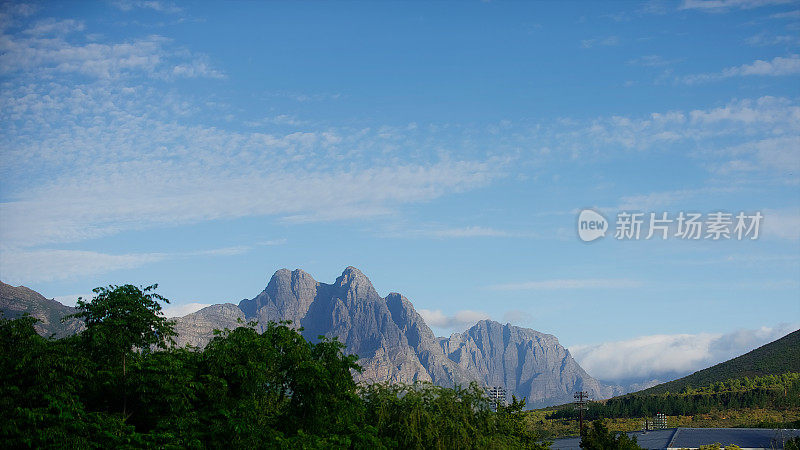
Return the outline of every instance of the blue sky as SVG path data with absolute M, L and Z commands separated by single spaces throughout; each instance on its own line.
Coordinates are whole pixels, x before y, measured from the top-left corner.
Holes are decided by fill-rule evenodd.
M 555 334 L 593 375 L 606 379 L 641 379 L 692 370 L 742 352 L 800 327 L 800 2 L 778 0 L 721 0 L 670 2 L 517 2 L 353 3 L 315 2 L 179 3 L 127 0 L 114 2 L 4 3 L 0 17 L 0 280 L 69 302 L 99 285 L 157 283 L 178 314 L 204 305 L 255 297 L 277 268 L 301 268 L 322 282 L 332 282 L 348 264 L 360 268 L 383 295 L 397 290 L 407 296 L 439 335 L 460 331 L 484 316 Z M 614 240 L 614 220 L 619 211 L 669 213 L 760 212 L 764 217 L 757 240 Z M 582 208 L 594 208 L 611 220 L 612 234 L 588 244 L 578 239 L 575 220 Z

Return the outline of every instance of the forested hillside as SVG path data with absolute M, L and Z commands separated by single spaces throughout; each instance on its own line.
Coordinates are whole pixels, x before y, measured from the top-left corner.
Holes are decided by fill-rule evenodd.
M 683 392 L 645 395 L 626 395 L 604 401 L 590 402 L 584 417 L 589 419 L 610 418 L 651 417 L 657 413 L 673 416 L 704 414 L 717 410 L 755 409 L 781 410 L 800 407 L 800 373 L 787 373 L 782 375 L 770 375 L 753 378 L 736 378 L 723 382 L 717 382 L 702 388 L 685 387 Z M 557 409 L 549 418 L 576 418 L 578 414 L 573 407 Z
M 602 401 L 590 402 L 584 417 L 590 420 L 599 419 L 610 419 L 621 420 L 619 431 L 640 428 L 642 420 L 660 413 L 670 416 L 670 426 L 735 426 L 798 427 L 800 423 L 797 419 L 800 412 L 800 331 L 796 331 L 784 337 L 741 356 L 700 371 L 686 377 L 641 391 Z M 571 403 L 549 410 L 538 411 L 537 415 L 542 425 L 539 429 L 569 429 L 578 418 L 578 412 Z
M 767 375 L 778 375 L 790 372 L 800 373 L 800 329 L 743 355 L 699 371 L 685 377 L 649 388 L 633 395 L 639 395 L 660 394 L 668 392 L 676 393 L 684 390 L 688 387 L 698 388 L 708 386 L 734 378 L 749 377 L 755 377 Z

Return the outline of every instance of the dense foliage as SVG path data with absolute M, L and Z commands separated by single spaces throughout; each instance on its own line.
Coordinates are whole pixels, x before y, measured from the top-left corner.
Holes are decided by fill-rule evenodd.
M 83 318 L 87 327 L 81 334 L 60 340 L 42 338 L 32 328 L 36 320 L 26 316 L 15 320 L 0 319 L 0 441 L 11 448 L 149 448 L 544 448 L 526 426 L 523 414 L 524 399 L 495 411 L 479 386 L 449 389 L 428 384 L 357 386 L 351 374 L 359 369 L 356 355 L 345 355 L 339 341 L 323 339 L 312 344 L 285 323 L 270 323 L 262 333 L 255 332 L 254 324 L 220 332 L 203 350 L 170 347 L 173 325 L 160 314 L 161 297 L 154 293 L 155 286 L 142 289 L 128 285 L 97 289 L 92 302 L 79 301 L 77 317 Z
M 754 377 L 791 372 L 800 373 L 800 329 L 777 340 L 738 357 L 699 371 L 682 378 L 655 386 L 638 393 L 641 394 L 662 394 L 668 392 L 681 392 L 687 387 L 709 386 L 719 382 L 734 378 L 745 377 Z
M 630 417 L 648 417 L 660 412 L 669 416 L 703 414 L 716 410 L 750 408 L 786 409 L 800 406 L 800 373 L 787 373 L 782 375 L 773 375 L 751 378 L 745 377 L 732 379 L 701 388 L 685 387 L 682 393 L 669 393 L 653 395 L 629 395 L 613 398 L 603 402 L 591 402 L 584 416 L 590 419 Z M 549 417 L 553 419 L 572 418 L 577 417 L 577 412 L 572 408 L 565 408 L 554 411 Z
M 582 437 L 580 445 L 581 449 L 594 450 L 638 450 L 642 448 L 638 446 L 636 437 L 631 437 L 624 433 L 615 433 L 610 431 L 606 426 L 602 420 L 595 420 L 589 429 Z
M 512 404 L 505 406 L 499 405 L 496 412 L 492 410 L 492 405 L 482 389 L 474 383 L 467 388 L 446 388 L 428 383 L 411 384 L 376 384 L 365 386 L 363 393 L 367 415 L 378 430 L 380 436 L 391 441 L 392 446 L 417 449 L 426 448 L 446 449 L 455 448 L 509 448 L 542 449 L 548 446 L 537 442 L 538 436 L 530 431 L 522 411 L 526 402 L 513 398 Z

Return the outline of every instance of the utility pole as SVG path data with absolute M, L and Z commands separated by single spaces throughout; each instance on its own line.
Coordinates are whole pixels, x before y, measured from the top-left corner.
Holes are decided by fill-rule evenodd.
M 579 411 L 579 431 L 581 436 L 583 436 L 583 421 L 584 411 L 588 409 L 587 405 L 588 399 L 588 393 L 585 391 L 579 391 L 574 394 L 576 407 Z

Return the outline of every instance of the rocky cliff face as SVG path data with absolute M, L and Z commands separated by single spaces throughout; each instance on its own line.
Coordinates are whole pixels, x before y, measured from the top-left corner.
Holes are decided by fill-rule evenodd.
M 10 319 L 19 317 L 26 313 L 40 320 L 33 326 L 41 336 L 61 338 L 80 332 L 85 328 L 81 320 L 74 318 L 68 319 L 62 323 L 61 319 L 76 312 L 75 308 L 66 306 L 52 299 L 47 299 L 40 294 L 24 286 L 16 287 L 0 282 L 0 310 L 5 318 Z
M 484 386 L 505 386 L 509 393 L 526 398 L 532 407 L 570 402 L 575 390 L 587 390 L 593 398 L 606 398 L 612 394 L 611 388 L 601 385 L 583 370 L 554 336 L 527 329 L 484 320 L 463 333 L 446 338 L 437 338 L 408 300 L 396 292 L 381 298 L 364 273 L 349 266 L 333 284 L 320 283 L 301 270 L 290 271 L 283 269 L 276 272 L 265 290 L 254 299 L 241 301 L 239 307 L 247 316 L 264 324 L 270 320 L 289 320 L 303 327 L 303 334 L 311 340 L 320 335 L 337 338 L 346 345 L 347 352 L 359 355 L 364 372 L 358 376 L 361 380 L 399 382 L 428 381 L 447 386 L 475 381 Z
M 444 354 L 435 337 L 408 300 L 397 294 L 391 294 L 385 298 L 380 297 L 367 277 L 354 267 L 348 267 L 333 284 L 320 283 L 301 270 L 290 271 L 283 269 L 276 272 L 263 292 L 251 300 L 243 300 L 239 306 L 249 319 L 256 319 L 263 328 L 269 321 L 290 320 L 294 326 L 303 327 L 302 335 L 311 340 L 316 340 L 318 336 L 335 337 L 346 346 L 347 352 L 359 355 L 363 372 L 355 376 L 361 381 L 379 381 L 400 382 L 429 381 L 446 385 L 452 384 L 454 379 L 461 381 L 467 378 Z
M 335 337 L 346 346 L 346 352 L 359 355 L 363 373 L 355 375 L 358 381 L 412 382 L 427 381 L 446 386 L 474 381 L 483 386 L 505 386 L 510 396 L 527 397 L 529 406 L 543 406 L 571 402 L 574 391 L 587 390 L 592 398 L 606 398 L 613 394 L 612 389 L 597 382 L 582 369 L 555 337 L 532 330 L 486 320 L 482 321 L 463 333 L 454 334 L 448 338 L 437 338 L 407 298 L 394 292 L 382 298 L 366 276 L 354 267 L 348 267 L 333 284 L 320 283 L 301 270 L 281 269 L 275 273 L 263 291 L 253 299 L 243 300 L 238 304 L 218 304 L 176 319 L 177 345 L 203 347 L 214 337 L 213 330 L 237 327 L 255 319 L 262 330 L 269 321 L 291 321 L 294 327 L 302 327 L 302 334 L 313 342 L 320 336 Z M 38 329 L 43 335 L 55 332 L 61 336 L 78 332 L 84 324 L 74 319 L 61 327 L 55 327 L 61 317 L 75 311 L 25 288 L 13 288 L 3 284 L 0 288 L 0 309 L 14 313 L 25 309 L 45 321 Z
M 180 347 L 190 346 L 203 348 L 214 336 L 214 330 L 234 329 L 239 326 L 245 325 L 245 314 L 234 304 L 227 303 L 212 305 L 188 315 L 175 319 L 175 331 L 179 334 L 175 339 L 176 345 Z
M 454 361 L 466 372 L 471 374 L 485 386 L 505 386 L 508 392 L 520 397 L 526 397 L 529 405 L 536 407 L 571 402 L 574 391 L 587 391 L 591 398 L 608 398 L 613 390 L 600 384 L 583 370 L 554 336 L 527 329 L 483 319 L 462 334 L 456 334 L 439 342 L 450 360 Z

